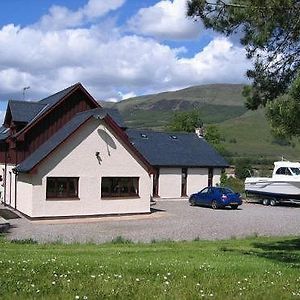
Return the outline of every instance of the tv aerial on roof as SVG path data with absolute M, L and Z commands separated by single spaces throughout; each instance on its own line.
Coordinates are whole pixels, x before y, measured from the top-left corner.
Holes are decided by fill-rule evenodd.
M 25 94 L 26 90 L 30 89 L 30 86 L 26 86 L 28 87 L 23 87 L 22 91 L 23 89 L 22 93 L 23 97 L 23 102 L 25 99 Z

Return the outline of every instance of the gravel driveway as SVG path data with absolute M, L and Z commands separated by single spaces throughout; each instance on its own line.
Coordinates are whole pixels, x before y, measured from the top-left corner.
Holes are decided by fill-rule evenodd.
M 149 215 L 145 215 L 83 219 L 46 221 L 30 221 L 24 218 L 10 220 L 12 227 L 8 234 L 8 239 L 32 239 L 44 242 L 62 241 L 67 242 L 94 242 L 99 243 L 111 240 L 119 236 L 134 241 L 149 242 L 153 240 L 192 240 L 196 238 L 213 240 L 254 235 L 279 236 L 300 235 L 300 206 L 288 206 L 266 207 L 259 204 L 251 204 L 245 203 L 237 210 L 226 209 L 216 210 L 200 207 L 190 207 L 187 201 L 171 201 L 161 200 L 153 207 L 157 211 Z

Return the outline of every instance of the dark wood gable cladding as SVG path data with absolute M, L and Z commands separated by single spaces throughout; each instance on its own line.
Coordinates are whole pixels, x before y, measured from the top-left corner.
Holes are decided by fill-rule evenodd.
M 22 161 L 32 153 L 62 127 L 77 113 L 99 107 L 99 104 L 93 99 L 89 95 L 84 89 L 80 86 L 60 101 L 41 116 L 41 118 L 26 130 L 26 126 L 24 132 L 22 131 L 9 141 L 9 149 L 7 158 L 7 162 L 10 163 L 16 164 Z

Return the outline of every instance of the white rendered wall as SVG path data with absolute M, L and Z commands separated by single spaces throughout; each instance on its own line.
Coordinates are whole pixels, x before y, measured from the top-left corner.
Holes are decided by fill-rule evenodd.
M 181 197 L 182 169 L 180 168 L 160 168 L 159 171 L 159 190 L 158 195 L 159 193 L 160 198 L 179 198 Z
M 31 183 L 32 181 L 31 175 L 25 174 L 20 174 L 18 175 L 17 194 L 17 210 L 29 216 L 33 215 L 32 214 L 32 195 L 33 187 Z
M 190 168 L 188 169 L 187 182 L 187 195 L 190 196 L 190 195 L 199 191 L 208 185 L 208 169 L 206 168 Z
M 99 125 L 100 120 L 92 119 L 75 133 L 62 145 L 38 166 L 37 174 L 32 175 L 32 212 L 31 217 L 45 217 L 87 215 L 110 214 L 139 213 L 150 212 L 150 197 L 152 186 L 151 176 L 147 172 L 125 148 L 113 134 L 103 125 Z M 139 177 L 139 198 L 121 199 L 110 199 L 112 200 L 101 199 L 101 177 L 108 177 Z M 46 199 L 46 181 L 47 177 L 79 177 L 79 200 L 52 200 Z M 19 195 L 23 193 L 27 187 L 23 191 L 24 185 L 20 184 L 18 191 Z M 98 161 L 95 155 L 96 152 L 100 152 L 100 160 Z
M 220 184 L 221 176 L 222 169 L 214 168 L 213 173 L 213 185 L 215 186 Z

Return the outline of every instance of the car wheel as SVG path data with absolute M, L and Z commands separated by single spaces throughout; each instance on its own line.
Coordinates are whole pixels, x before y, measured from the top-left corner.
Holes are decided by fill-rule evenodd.
M 218 208 L 218 204 L 216 200 L 213 200 L 211 204 L 212 209 L 217 209 Z
M 270 203 L 269 199 L 263 199 L 262 202 L 262 204 L 266 206 L 270 204 Z
M 238 205 L 231 205 L 232 210 L 233 209 L 237 209 L 238 207 Z
M 270 202 L 269 202 L 271 206 L 276 206 L 277 205 L 277 201 L 275 199 L 271 199 Z
M 190 199 L 190 201 L 189 201 L 191 206 L 195 206 L 196 204 L 194 199 Z

